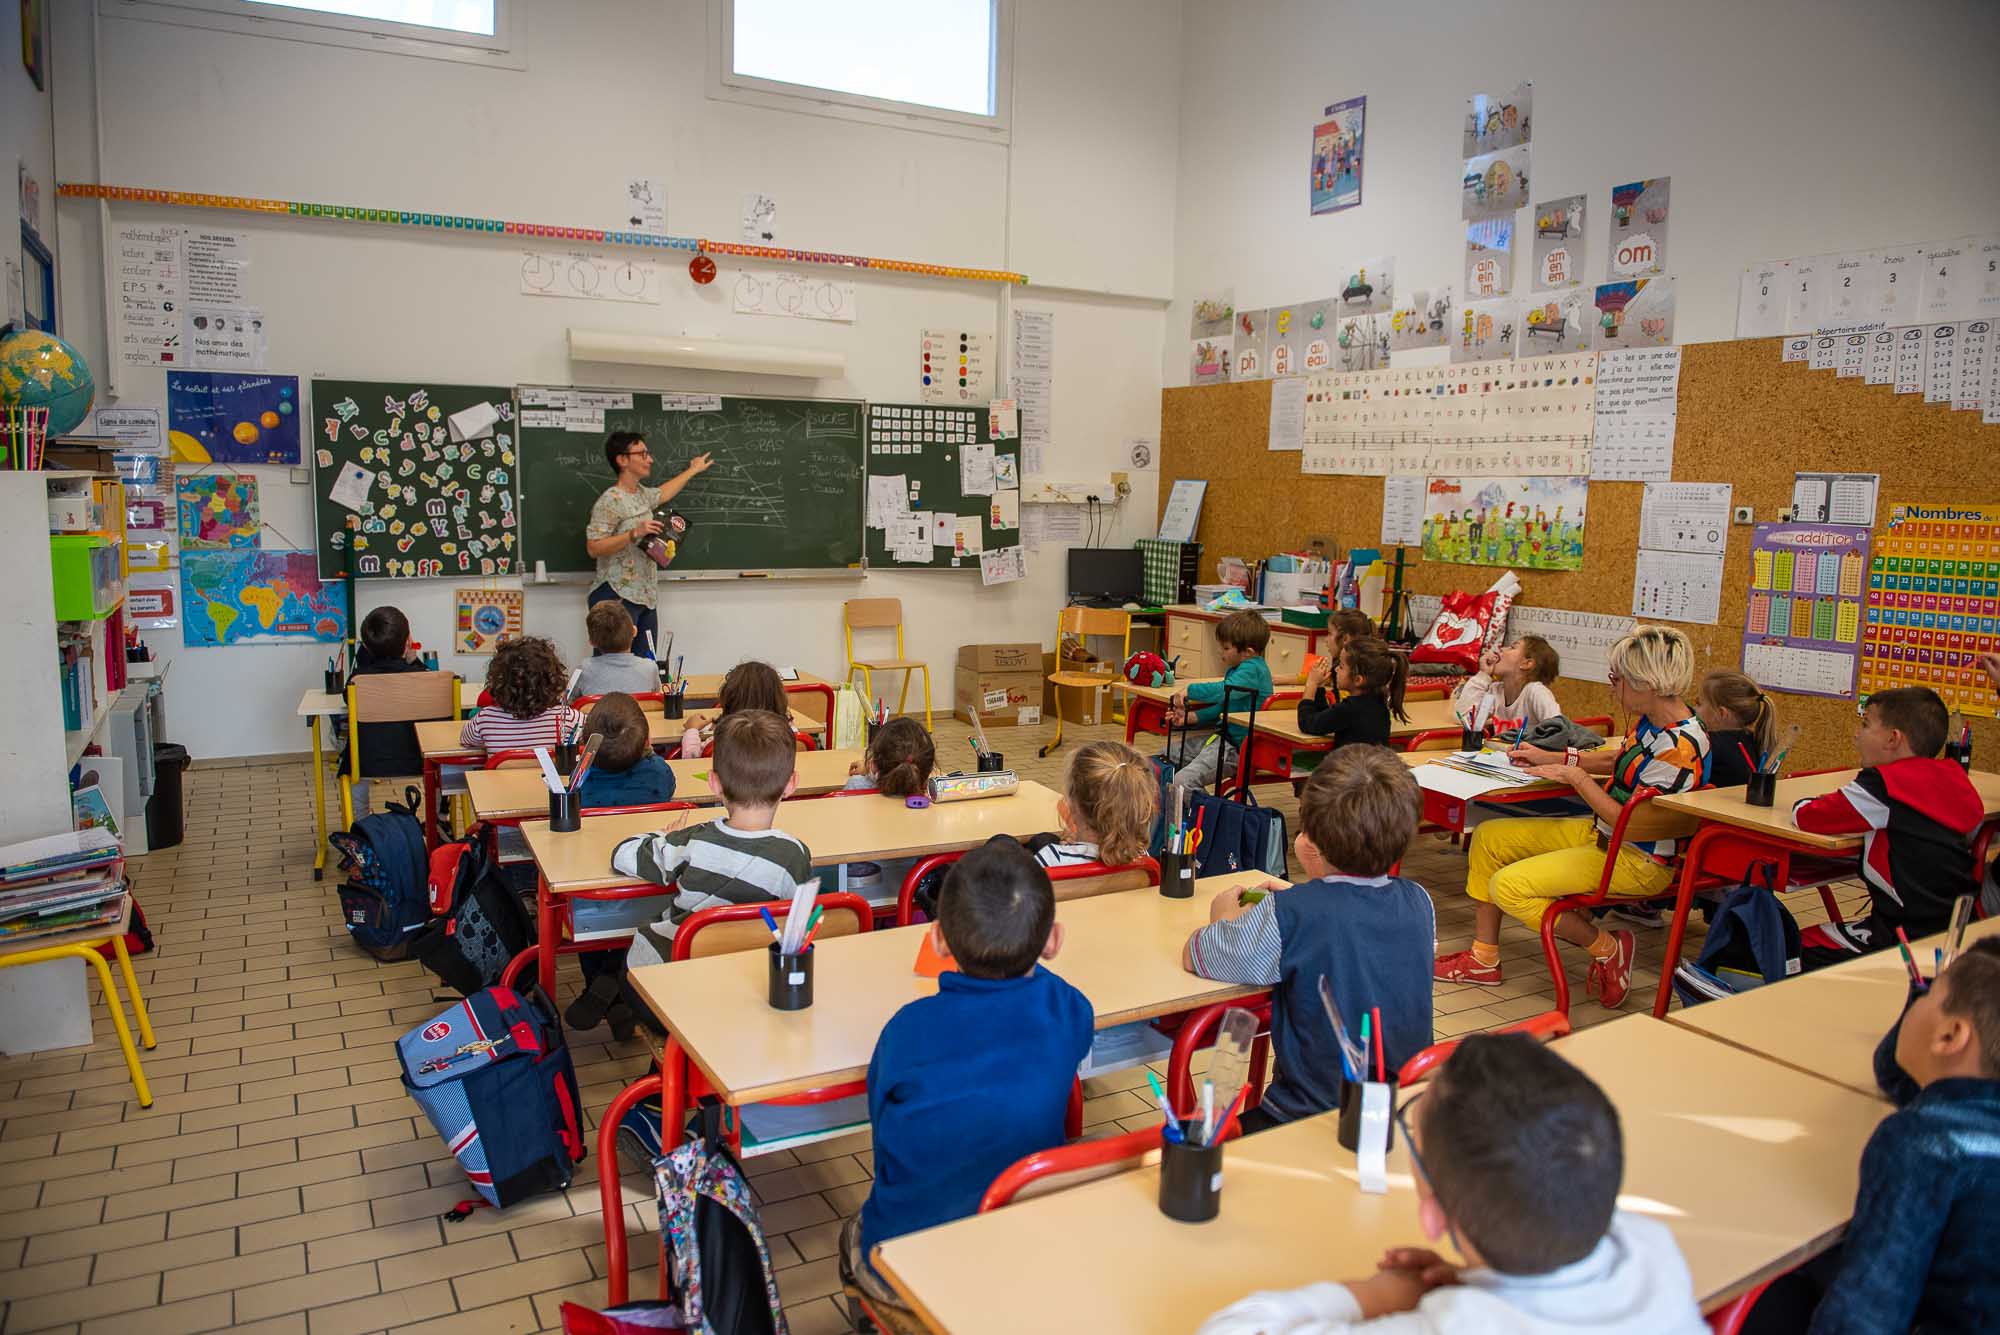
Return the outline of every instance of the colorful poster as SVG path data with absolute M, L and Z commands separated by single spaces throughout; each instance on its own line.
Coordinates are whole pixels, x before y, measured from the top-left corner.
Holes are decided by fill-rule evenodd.
M 1675 306 L 1675 281 L 1671 276 L 1635 279 L 1598 285 L 1593 294 L 1594 317 L 1591 347 L 1599 351 L 1666 346 L 1674 341 Z
M 1234 341 L 1228 334 L 1196 338 L 1191 344 L 1189 384 L 1194 386 L 1229 383 L 1234 360 Z
M 520 590 L 478 589 L 457 589 L 457 627 L 454 647 L 460 654 L 493 654 L 502 640 L 520 635 L 523 629 L 524 593 Z
M 1506 295 L 1512 288 L 1515 224 L 1511 214 L 1474 220 L 1466 224 L 1464 288 L 1468 301 Z
M 1516 355 L 1520 359 L 1586 350 L 1590 345 L 1591 318 L 1596 312 L 1586 302 L 1584 289 L 1577 287 L 1560 292 L 1541 293 L 1529 300 L 1520 327 L 1519 345 Z
M 167 414 L 168 440 L 172 459 L 190 463 L 296 465 L 302 464 L 298 380 L 291 376 L 174 370 L 167 373 Z
M 1466 159 L 1462 173 L 1461 216 L 1467 221 L 1499 214 L 1510 214 L 1528 203 L 1530 149 L 1524 143 L 1511 148 Z
M 1517 300 L 1503 297 L 1487 301 L 1467 301 L 1460 318 L 1458 336 L 1452 344 L 1451 361 L 1455 364 L 1513 358 L 1519 307 Z
M 1870 562 L 1859 688 L 1862 695 L 1893 687 L 1926 686 L 1938 692 L 1950 709 L 1990 717 L 1996 714 L 1996 697 L 1975 660 L 1978 654 L 2000 652 L 2000 504 L 1895 504 Z
M 1538 292 L 1565 288 L 1581 283 L 1584 268 L 1586 196 L 1578 195 L 1536 204 L 1533 210 L 1534 220 L 1532 289 Z
M 1453 289 L 1447 287 L 1436 289 L 1413 289 L 1393 307 L 1388 317 L 1390 350 L 1397 351 L 1447 346 L 1451 339 L 1456 310 Z
M 1342 315 L 1385 313 L 1393 309 L 1395 257 L 1391 256 L 1377 256 L 1361 261 L 1347 275 L 1339 298 L 1339 310 Z
M 261 530 L 258 479 L 251 474 L 194 474 L 176 479 L 179 542 L 183 550 L 259 547 Z
M 1310 213 L 1316 215 L 1342 210 L 1361 204 L 1365 134 L 1366 96 L 1328 105 L 1314 129 L 1310 189 Z
M 1462 478 L 1433 477 L 1427 483 L 1422 531 L 1424 559 L 1453 563 L 1550 570 L 1577 570 L 1582 568 L 1588 478 L 1580 476 Z
M 1612 187 L 1606 274 L 1611 278 L 1662 273 L 1667 271 L 1670 194 L 1670 178 L 1654 178 Z
M 1269 312 L 1265 309 L 1236 311 L 1234 347 L 1235 363 L 1231 378 L 1239 382 L 1265 378 L 1267 374 L 1266 347 L 1268 338 Z
M 233 549 L 222 551 L 184 551 L 181 556 L 180 575 L 184 641 L 188 647 L 229 647 L 246 643 L 309 641 L 335 644 L 348 636 L 344 589 L 338 580 L 321 581 L 313 552 L 305 551 Z
M 1532 83 L 1523 82 L 1506 94 L 1477 93 L 1467 98 L 1461 157 L 1467 158 L 1528 143 L 1532 138 Z
M 1871 531 L 1861 526 L 1768 523 L 1755 526 L 1751 547 L 1752 568 L 1746 603 L 1741 669 L 1767 689 L 1846 698 L 1854 694 L 1870 562 Z

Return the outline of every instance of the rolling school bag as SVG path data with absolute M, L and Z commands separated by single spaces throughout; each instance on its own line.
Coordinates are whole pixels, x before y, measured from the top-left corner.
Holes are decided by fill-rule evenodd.
M 429 917 L 428 873 L 423 827 L 414 814 L 421 800 L 417 788 L 406 789 L 408 805 L 390 803 L 387 811 L 360 817 L 350 831 L 330 833 L 327 840 L 339 857 L 339 868 L 347 877 L 338 890 L 344 922 L 357 946 L 381 961 L 406 959 L 412 937 L 423 928 Z
M 566 1189 L 585 1154 L 579 1091 L 556 1011 L 539 989 L 520 992 L 488 987 L 397 1039 L 404 1087 L 420 1105 L 482 1199 L 501 1209 L 539 1193 Z
M 502 874 L 487 841 L 476 835 L 467 841 L 445 845 L 433 853 L 430 907 L 437 911 L 440 897 L 445 901 L 440 915 L 410 940 L 409 954 L 464 997 L 498 984 L 508 963 L 535 941 L 535 926 L 519 897 Z

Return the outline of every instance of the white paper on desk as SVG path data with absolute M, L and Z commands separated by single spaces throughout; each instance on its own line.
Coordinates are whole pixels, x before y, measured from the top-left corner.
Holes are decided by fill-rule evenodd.
M 1384 545 L 1421 545 L 1425 478 L 1419 475 L 1385 475 L 1380 541 Z
M 973 443 L 962 447 L 960 453 L 961 480 L 960 485 L 961 496 L 992 495 L 995 488 L 995 452 L 992 443 Z
M 374 470 L 350 459 L 343 464 L 328 494 L 330 501 L 351 511 L 360 511 L 363 505 L 367 503 L 375 478 Z
M 474 404 L 450 416 L 447 421 L 450 440 L 455 443 L 485 438 L 492 435 L 499 418 L 498 410 L 490 403 L 483 402 Z
M 1305 397 L 1309 382 L 1306 377 L 1297 376 L 1275 380 L 1272 385 L 1268 425 L 1267 448 L 1272 451 L 1301 451 L 1303 447 Z
M 1419 787 L 1427 791 L 1462 800 L 1472 800 L 1489 793 L 1521 786 L 1517 780 L 1512 780 L 1496 772 L 1492 777 L 1485 777 L 1454 766 L 1436 763 L 1426 763 L 1413 768 L 1412 773 Z

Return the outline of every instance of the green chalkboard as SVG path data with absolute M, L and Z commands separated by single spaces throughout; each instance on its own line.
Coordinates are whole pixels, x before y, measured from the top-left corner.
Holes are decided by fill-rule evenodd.
M 525 560 L 550 572 L 592 571 L 596 566 L 585 550 L 585 529 L 594 501 L 614 480 L 601 448 L 608 433 L 627 429 L 645 434 L 654 462 L 651 480 L 656 484 L 677 475 L 694 455 L 711 452 L 714 464 L 671 503 L 692 525 L 671 572 L 859 569 L 863 560 L 862 515 L 864 480 L 861 402 L 852 400 L 791 399 L 523 386 L 520 393 L 521 511 Z
M 867 555 L 870 568 L 909 569 L 980 569 L 979 555 L 956 542 L 953 520 L 976 520 L 980 552 L 1019 545 L 1019 438 L 993 441 L 987 409 L 909 404 L 868 404 L 868 470 L 876 507 L 893 503 L 892 493 L 901 492 L 906 513 L 886 524 L 875 522 L 891 516 L 871 507 L 867 532 Z M 893 524 L 909 524 L 911 516 L 932 524 L 938 517 L 948 522 L 926 534 L 927 551 L 920 561 L 898 555 Z M 992 451 L 992 494 L 964 492 L 968 450 L 973 454 L 978 487 L 987 484 L 979 456 Z M 895 477 L 903 480 L 900 488 L 888 484 Z
M 345 573 L 345 547 L 352 541 L 360 576 L 394 578 L 493 577 L 519 571 L 519 533 L 516 523 L 516 429 L 512 387 L 455 385 L 408 379 L 391 382 L 313 379 L 310 449 L 319 572 L 326 579 Z M 451 422 L 456 413 L 486 407 L 468 439 L 452 440 Z M 342 505 L 335 494 L 355 502 Z

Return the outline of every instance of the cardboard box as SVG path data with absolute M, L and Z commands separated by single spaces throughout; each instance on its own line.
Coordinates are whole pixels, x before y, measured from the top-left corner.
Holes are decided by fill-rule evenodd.
M 1044 651 L 1042 658 L 1044 672 L 1042 700 L 1044 712 L 1050 718 L 1055 717 L 1058 694 L 1061 699 L 1061 716 L 1066 722 L 1092 724 L 1111 721 L 1115 698 L 1108 685 L 1118 679 L 1117 670 L 1119 665 L 1104 661 L 1079 662 L 1071 661 L 1061 664 L 1062 670 L 1068 672 L 1100 671 L 1106 683 L 1105 687 L 1067 686 L 1059 687 L 1047 680 L 1047 674 L 1057 671 L 1057 660 L 1054 652 Z
M 1034 643 L 965 645 L 959 651 L 954 686 L 954 715 L 969 723 L 976 717 L 985 728 L 1031 725 L 1042 722 L 1042 646 Z

